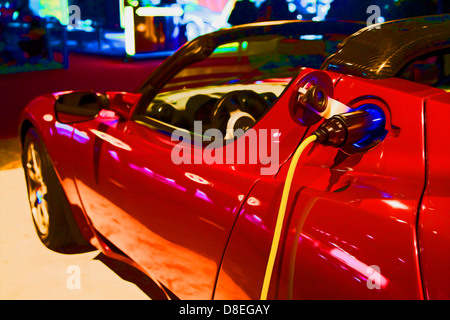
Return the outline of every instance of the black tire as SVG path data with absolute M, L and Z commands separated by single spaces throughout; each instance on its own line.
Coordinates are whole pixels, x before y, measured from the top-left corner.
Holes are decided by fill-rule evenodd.
M 22 162 L 25 174 L 29 202 L 33 221 L 38 237 L 46 247 L 54 251 L 63 252 L 72 247 L 76 243 L 71 233 L 70 227 L 66 218 L 68 208 L 68 202 L 64 193 L 63 189 L 55 172 L 46 150 L 35 130 L 30 128 L 24 138 L 22 157 Z

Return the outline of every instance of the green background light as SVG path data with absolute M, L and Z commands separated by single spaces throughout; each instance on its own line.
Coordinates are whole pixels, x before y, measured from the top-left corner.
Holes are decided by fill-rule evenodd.
M 58 19 L 62 25 L 67 25 L 68 23 L 68 14 L 69 16 L 68 9 L 68 0 L 40 0 L 40 5 L 39 14 L 41 17 L 48 16 L 52 16 Z

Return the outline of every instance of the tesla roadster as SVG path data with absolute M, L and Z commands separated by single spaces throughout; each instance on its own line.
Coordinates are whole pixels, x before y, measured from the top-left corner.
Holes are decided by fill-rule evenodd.
M 170 299 L 450 299 L 450 217 L 450 144 L 445 135 L 450 104 L 450 16 L 432 16 L 388 22 L 362 28 L 361 24 L 349 22 L 264 22 L 225 29 L 193 39 L 161 64 L 136 93 L 118 92 L 69 91 L 43 95 L 33 100 L 23 112 L 19 129 L 23 162 L 32 217 L 39 239 L 50 249 L 60 251 L 74 245 L 95 247 L 110 257 L 129 263 L 152 278 Z

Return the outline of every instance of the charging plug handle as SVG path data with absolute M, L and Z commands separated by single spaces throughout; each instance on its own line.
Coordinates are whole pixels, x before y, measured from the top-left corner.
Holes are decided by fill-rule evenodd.
M 366 130 L 371 127 L 373 118 L 371 114 L 364 110 L 357 110 L 357 111 L 336 115 L 325 121 L 314 133 L 317 137 L 317 142 L 327 146 L 338 147 L 345 145 L 354 143 L 360 140 L 365 136 L 367 132 Z

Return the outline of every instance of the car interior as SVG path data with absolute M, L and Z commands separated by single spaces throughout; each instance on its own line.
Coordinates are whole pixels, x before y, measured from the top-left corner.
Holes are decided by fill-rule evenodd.
M 284 90 L 303 67 L 319 68 L 327 56 L 334 50 L 345 35 L 340 36 L 311 35 L 294 38 L 289 38 L 277 35 L 268 35 L 242 39 L 241 41 L 222 44 L 206 59 L 185 67 L 169 81 L 155 97 L 146 109 L 146 116 L 168 124 L 172 126 L 194 132 L 194 121 L 201 121 L 203 133 L 207 130 L 213 128 L 221 130 L 226 140 L 228 131 L 239 129 L 247 130 L 255 124 L 273 105 Z

